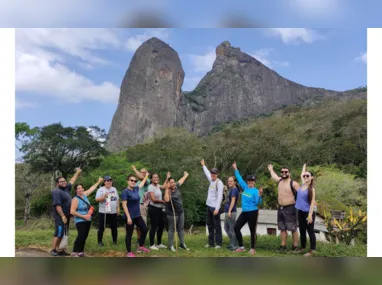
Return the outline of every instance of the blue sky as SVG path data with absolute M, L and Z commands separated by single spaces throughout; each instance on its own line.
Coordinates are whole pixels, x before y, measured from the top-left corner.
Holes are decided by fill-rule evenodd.
M 366 85 L 366 46 L 367 33 L 366 29 L 72 29 L 17 29 L 16 34 L 16 122 L 26 122 L 32 126 L 42 126 L 61 121 L 65 126 L 96 125 L 108 131 L 118 102 L 120 85 L 134 53 L 138 46 L 150 37 L 155 36 L 170 44 L 179 53 L 186 76 L 182 90 L 192 90 L 203 76 L 211 69 L 217 45 L 226 40 L 230 41 L 232 45 L 255 57 L 284 77 L 304 85 L 342 91 Z

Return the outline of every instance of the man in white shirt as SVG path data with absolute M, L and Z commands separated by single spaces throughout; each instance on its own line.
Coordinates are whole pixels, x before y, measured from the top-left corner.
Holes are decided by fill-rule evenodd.
M 209 171 L 205 165 L 204 158 L 201 162 L 202 167 L 205 174 L 210 183 L 208 191 L 208 195 L 206 203 L 207 207 L 207 215 L 206 219 L 209 233 L 208 240 L 208 244 L 204 247 L 214 247 L 214 243 L 216 242 L 216 249 L 221 248 L 222 244 L 222 230 L 220 216 L 221 212 L 220 211 L 221 204 L 223 197 L 223 188 L 224 186 L 222 182 L 218 177 L 218 169 L 214 168 Z

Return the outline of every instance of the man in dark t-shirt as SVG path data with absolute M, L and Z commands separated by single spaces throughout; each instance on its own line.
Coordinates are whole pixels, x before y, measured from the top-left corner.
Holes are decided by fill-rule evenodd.
M 68 233 L 70 216 L 70 210 L 72 197 L 71 196 L 71 189 L 73 184 L 74 184 L 82 170 L 77 167 L 76 172 L 69 182 L 67 184 L 65 177 L 58 177 L 55 179 L 56 183 L 56 188 L 52 192 L 53 217 L 55 222 L 55 229 L 54 236 L 52 242 L 52 249 L 50 253 L 53 256 L 67 256 L 69 255 L 65 250 L 59 251 L 58 248 L 63 237 L 65 233 Z
M 165 193 L 164 199 L 166 202 L 166 214 L 169 228 L 168 233 L 168 246 L 171 251 L 175 251 L 173 244 L 174 235 L 175 229 L 175 225 L 180 241 L 180 248 L 187 250 L 189 250 L 185 244 L 184 239 L 184 213 L 182 201 L 181 193 L 179 189 L 184 182 L 187 178 L 189 174 L 185 171 L 183 176 L 177 183 L 174 178 L 169 178 Z

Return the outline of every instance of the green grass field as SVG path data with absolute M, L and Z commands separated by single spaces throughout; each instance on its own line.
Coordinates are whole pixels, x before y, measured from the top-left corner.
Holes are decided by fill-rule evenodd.
M 222 249 L 208 248 L 204 248 L 207 242 L 207 237 L 202 227 L 196 234 L 189 234 L 186 232 L 185 239 L 186 245 L 190 248 L 190 252 L 179 249 L 178 257 L 243 257 L 250 256 L 247 252 L 239 253 L 229 251 L 226 247 L 228 244 L 228 238 L 224 237 Z M 100 248 L 97 243 L 97 229 L 92 226 L 85 247 L 85 252 L 88 256 L 97 257 L 125 257 L 126 249 L 124 241 L 125 237 L 125 228 L 118 228 L 118 245 L 113 245 L 109 228 L 104 232 L 104 247 Z M 16 249 L 25 248 L 38 248 L 50 252 L 53 229 L 24 229 L 20 228 L 16 230 Z M 336 257 L 349 256 L 366 257 L 367 253 L 366 249 L 366 245 L 357 244 L 353 246 L 348 246 L 344 244 L 338 244 L 317 242 L 317 249 L 316 256 L 327 257 Z M 261 257 L 288 256 L 300 256 L 303 254 L 281 253 L 277 252 L 280 242 L 279 237 L 271 236 L 258 236 L 256 250 L 257 252 L 255 256 Z M 176 253 L 172 252 L 167 249 L 161 249 L 158 251 L 152 251 L 147 254 L 140 254 L 137 256 L 166 257 L 176 257 Z M 76 229 L 71 229 L 69 235 L 69 251 L 71 252 L 77 233 Z M 247 251 L 249 250 L 250 241 L 250 237 L 244 237 L 244 245 Z M 135 231 L 132 239 L 133 251 L 136 249 L 136 234 Z M 163 232 L 163 244 L 167 245 L 167 232 Z M 288 239 L 288 247 L 291 248 L 291 239 Z M 148 236 L 146 239 L 146 246 L 148 246 Z

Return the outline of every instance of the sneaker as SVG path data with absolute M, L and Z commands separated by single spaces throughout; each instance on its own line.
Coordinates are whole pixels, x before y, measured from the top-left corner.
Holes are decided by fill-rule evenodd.
M 50 255 L 53 256 L 58 256 L 58 251 L 57 253 L 56 249 L 52 249 L 50 252 Z
M 161 244 L 157 246 L 157 248 L 162 249 L 166 249 L 167 247 L 165 245 Z
M 126 256 L 129 257 L 137 257 L 131 252 L 129 252 L 129 254 L 128 252 Z
M 313 255 L 315 252 L 316 251 L 310 250 L 305 254 L 304 255 L 305 257 L 309 257 Z
M 153 245 L 149 247 L 151 248 L 149 249 L 154 250 L 159 250 L 159 248 L 154 245 Z
M 71 257 L 79 257 L 79 254 L 77 252 L 73 252 L 71 255 Z
M 286 246 L 280 246 L 278 250 L 276 251 L 280 253 L 285 253 L 286 251 Z
M 77 254 L 79 255 L 77 256 L 81 257 L 85 257 L 85 256 L 84 252 L 81 252 Z
M 239 247 L 234 251 L 237 252 L 244 252 L 245 250 L 245 248 L 243 247 Z
M 233 249 L 233 246 L 232 245 L 228 245 L 226 248 L 226 249 L 231 250 Z
M 147 253 L 151 251 L 143 246 L 139 246 L 137 249 L 137 253 L 142 253 L 143 252 Z
M 205 248 L 211 248 L 215 246 L 207 244 L 206 246 L 205 244 Z
M 61 251 L 57 253 L 59 254 L 57 255 L 62 256 L 69 256 L 71 255 L 64 250 Z
M 236 251 L 238 248 L 239 247 L 236 246 L 232 247 L 232 251 Z
M 99 242 L 98 245 L 99 247 L 103 247 L 105 245 L 101 242 Z
M 188 247 L 184 244 L 181 244 L 180 247 L 180 248 L 188 251 L 191 249 L 187 248 Z
M 252 255 L 255 255 L 256 254 L 256 250 L 254 249 L 250 249 L 248 253 Z
M 171 246 L 170 250 L 173 252 L 176 252 L 176 248 L 175 250 L 174 246 Z
M 222 247 L 220 245 L 216 245 L 215 248 L 216 249 L 220 249 Z

